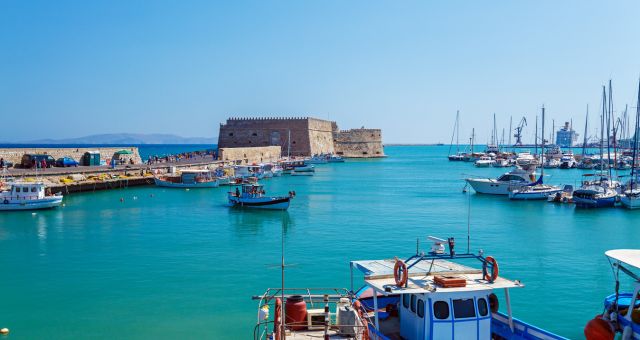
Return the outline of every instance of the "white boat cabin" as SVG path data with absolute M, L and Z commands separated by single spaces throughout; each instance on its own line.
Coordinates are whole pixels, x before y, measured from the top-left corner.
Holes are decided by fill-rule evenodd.
M 10 189 L 2 192 L 0 194 L 1 199 L 10 201 L 15 200 L 27 200 L 42 199 L 46 197 L 46 186 L 41 182 L 16 182 L 12 183 Z

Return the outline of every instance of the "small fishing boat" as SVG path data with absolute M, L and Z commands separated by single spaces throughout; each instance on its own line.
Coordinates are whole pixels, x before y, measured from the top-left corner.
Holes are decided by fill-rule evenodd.
M 312 165 L 306 165 L 304 166 L 294 167 L 290 174 L 293 176 L 313 176 L 315 172 L 315 167 Z
M 612 181 L 608 175 L 604 173 L 598 174 L 584 174 L 583 177 L 582 186 L 574 191 L 573 198 L 577 208 L 594 208 L 611 207 L 615 206 L 617 194 L 616 188 L 620 185 L 617 181 Z M 591 180 L 590 177 L 598 177 L 594 180 Z
M 7 190 L 0 191 L 0 211 L 23 210 L 30 210 L 47 209 L 57 207 L 62 204 L 63 196 L 59 193 L 53 194 L 48 194 L 45 184 L 41 182 L 32 182 L 14 181 L 6 184 Z
M 455 240 L 429 237 L 433 244 L 430 251 L 417 251 L 414 255 L 404 258 L 350 261 L 351 288 L 284 288 L 284 270 L 282 275 L 283 287 L 271 288 L 252 298 L 258 301 L 257 322 L 254 328 L 254 339 L 281 340 L 285 338 L 296 339 L 369 339 L 388 340 L 476 339 L 480 340 L 501 339 L 566 339 L 560 336 L 516 318 L 512 314 L 510 290 L 525 287 L 520 281 L 500 277 L 497 259 L 482 253 L 459 253 L 454 250 Z M 355 290 L 354 283 L 360 277 L 364 277 L 362 287 Z M 505 312 L 498 311 L 501 303 L 506 304 Z M 496 292 L 505 298 L 502 303 Z M 449 251 L 445 252 L 444 244 L 448 244 Z
M 288 209 L 290 202 L 295 193 L 290 191 L 289 196 L 276 196 L 278 197 L 265 196 L 264 186 L 256 184 L 243 184 L 241 192 L 237 187 L 235 192 L 228 192 L 228 199 L 231 206 L 261 209 L 284 210 Z
M 463 152 L 458 152 L 460 153 L 453 154 L 448 156 L 449 161 L 464 161 L 465 157 L 465 153 Z
M 571 185 L 565 185 L 562 191 L 554 194 L 550 194 L 547 199 L 548 202 L 557 203 L 573 203 L 573 186 Z
M 305 167 L 305 163 L 304 160 L 290 160 L 286 161 L 280 162 L 283 170 L 283 174 L 291 174 L 294 169 L 300 167 Z
M 488 167 L 492 166 L 495 162 L 491 157 L 487 156 L 482 156 L 476 161 L 475 161 L 474 165 L 477 167 Z
M 512 170 L 502 175 L 495 179 L 487 178 L 466 178 L 465 180 L 477 193 L 482 194 L 504 195 L 508 195 L 510 188 L 518 187 L 535 182 L 535 168 L 527 170 L 517 167 Z
M 178 188 L 214 188 L 220 186 L 214 172 L 204 169 L 185 169 L 178 172 L 178 173 L 156 176 L 154 179 L 156 185 L 161 187 Z
M 640 320 L 638 316 L 640 304 L 639 294 L 640 290 L 640 279 L 634 272 L 640 271 L 640 250 L 636 249 L 617 249 L 605 251 L 605 254 L 611 267 L 615 283 L 613 293 L 604 299 L 603 307 L 603 312 L 597 315 L 587 323 L 584 329 L 584 334 L 587 340 L 591 340 L 612 339 L 616 338 L 625 339 L 640 339 Z M 629 277 L 630 284 L 625 284 L 621 285 L 621 274 Z M 621 286 L 632 288 L 628 291 L 620 291 Z

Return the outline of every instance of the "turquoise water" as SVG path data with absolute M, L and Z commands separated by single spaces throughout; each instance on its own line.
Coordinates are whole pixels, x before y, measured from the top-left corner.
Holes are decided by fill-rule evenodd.
M 66 196 L 66 207 L 48 211 L 0 214 L 0 327 L 10 327 L 10 339 L 126 338 L 131 339 L 168 338 L 252 338 L 257 303 L 249 298 L 279 284 L 280 238 L 283 219 L 287 220 L 285 238 L 288 286 L 349 286 L 349 260 L 404 257 L 414 254 L 417 236 L 426 250 L 425 236 L 456 237 L 458 252 L 466 249 L 467 209 L 471 203 L 471 249 L 482 249 L 499 260 L 501 276 L 525 282 L 526 288 L 512 290 L 513 310 L 517 317 L 572 338 L 581 338 L 583 325 L 600 310 L 603 297 L 613 291 L 614 282 L 603 251 L 614 248 L 639 247 L 636 239 L 639 213 L 621 209 L 577 210 L 572 206 L 535 202 L 512 202 L 505 198 L 462 194 L 464 173 L 492 177 L 505 169 L 475 169 L 471 164 L 446 161 L 447 147 L 387 147 L 388 158 L 317 166 L 315 177 L 282 177 L 264 182 L 268 193 L 281 194 L 295 189 L 297 196 L 288 212 L 245 211 L 226 208 L 225 188 L 186 191 L 144 187 Z M 550 170 L 549 182 L 575 184 L 581 170 Z

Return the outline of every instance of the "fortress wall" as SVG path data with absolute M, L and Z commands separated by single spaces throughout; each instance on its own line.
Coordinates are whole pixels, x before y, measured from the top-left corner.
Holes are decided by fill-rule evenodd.
M 123 155 L 125 159 L 132 158 L 136 164 L 142 163 L 138 148 L 134 147 L 123 146 L 121 147 L 101 147 L 79 148 L 8 148 L 0 149 L 0 156 L 6 160 L 11 162 L 15 165 L 20 164 L 24 154 L 46 154 L 51 156 L 56 159 L 63 157 L 70 157 L 79 162 L 86 151 L 100 151 L 101 157 L 109 162 L 117 151 L 124 150 L 132 151 L 132 155 Z
M 331 154 L 335 153 L 334 146 L 333 133 L 335 124 L 334 122 L 310 118 L 309 123 L 310 155 L 321 154 Z
M 275 162 L 281 157 L 281 146 L 265 146 L 263 147 L 250 147 L 228 148 L 219 148 L 219 160 L 226 161 L 241 161 L 242 164 L 247 164 L 267 162 Z
M 345 157 L 358 158 L 385 157 L 382 142 L 381 133 L 381 129 L 366 129 L 356 129 L 337 131 L 334 136 L 335 140 L 335 149 L 337 154 Z

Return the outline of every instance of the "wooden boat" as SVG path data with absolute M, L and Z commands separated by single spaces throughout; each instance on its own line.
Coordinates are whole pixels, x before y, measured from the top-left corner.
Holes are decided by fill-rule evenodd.
M 162 187 L 177 188 L 211 188 L 218 187 L 219 184 L 214 174 L 210 170 L 190 169 L 185 169 L 176 174 L 165 175 L 154 177 L 155 184 Z
M 51 194 L 47 194 L 47 190 L 45 184 L 41 182 L 11 182 L 7 184 L 8 190 L 0 191 L 0 211 L 25 210 L 33 210 L 54 208 L 60 206 L 63 200 L 63 196 L 59 193 L 53 195 Z
M 241 192 L 237 187 L 235 192 L 228 192 L 228 201 L 231 206 L 251 208 L 279 210 L 287 210 L 290 204 L 290 200 L 296 194 L 290 191 L 289 196 L 281 196 L 277 197 L 265 196 L 263 185 L 253 184 L 246 184 L 242 186 Z

